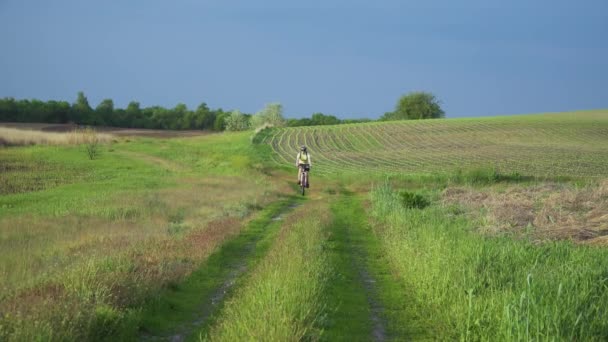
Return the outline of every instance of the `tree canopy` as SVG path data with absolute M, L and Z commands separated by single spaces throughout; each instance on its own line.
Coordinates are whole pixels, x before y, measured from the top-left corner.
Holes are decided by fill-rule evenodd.
M 195 111 L 189 110 L 185 104 L 181 104 L 169 109 L 157 106 L 142 108 L 139 102 L 131 101 L 125 109 L 116 108 L 112 99 L 104 99 L 93 110 L 84 92 L 78 92 L 75 102 L 71 104 L 64 101 L 50 101 L 46 102 L 34 99 L 30 100 L 16 100 L 10 97 L 0 99 L 0 122 L 34 122 L 57 123 L 72 123 L 82 125 L 123 127 L 130 128 L 177 129 L 195 129 L 224 130 L 225 126 L 222 109 L 210 110 L 204 102 Z
M 283 106 L 279 103 L 271 103 L 266 105 L 263 109 L 256 113 L 251 119 L 251 123 L 253 128 L 257 128 L 266 125 L 270 125 L 274 127 L 283 127 L 286 125 L 286 121 L 283 116 Z
M 426 92 L 412 92 L 400 97 L 394 111 L 384 114 L 381 120 L 397 120 L 420 119 L 427 119 L 444 118 L 446 113 L 441 108 L 439 100 L 433 94 Z

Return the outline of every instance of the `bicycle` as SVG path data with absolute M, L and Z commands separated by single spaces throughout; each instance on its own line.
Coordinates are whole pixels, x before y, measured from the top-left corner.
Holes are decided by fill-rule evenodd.
M 308 173 L 310 170 L 310 166 L 308 165 L 300 165 L 301 172 L 300 173 L 300 180 L 301 194 L 305 196 L 305 189 L 309 187 L 308 177 Z

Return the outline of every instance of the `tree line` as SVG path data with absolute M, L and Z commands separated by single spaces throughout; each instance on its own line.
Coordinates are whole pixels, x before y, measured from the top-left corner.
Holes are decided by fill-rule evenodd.
M 8 122 L 72 123 L 81 125 L 100 126 L 109 126 L 131 128 L 169 129 L 179 130 L 186 129 L 203 129 L 220 131 L 225 129 L 225 120 L 229 113 L 220 108 L 212 110 L 205 103 L 201 103 L 195 110 L 189 110 L 185 104 L 179 104 L 172 108 L 167 108 L 156 106 L 142 108 L 139 102 L 133 101 L 128 104 L 126 108 L 116 108 L 112 99 L 104 99 L 96 107 L 92 108 L 83 92 L 79 92 L 76 101 L 71 104 L 66 101 L 43 101 L 35 99 L 29 100 L 25 99 L 17 100 L 11 97 L 0 99 L 0 121 Z
M 288 119 L 283 118 L 283 107 L 278 103 L 271 103 L 255 114 L 242 113 L 238 110 L 226 111 L 220 108 L 211 110 L 204 101 L 194 110 L 190 110 L 185 104 L 181 103 L 172 108 L 157 106 L 141 108 L 140 103 L 135 101 L 130 102 L 125 109 L 115 107 L 113 99 L 104 99 L 93 109 L 83 91 L 79 92 L 75 102 L 71 104 L 66 101 L 43 101 L 35 99 L 30 100 L 26 99 L 19 100 L 9 97 L 0 99 L 0 122 L 72 123 L 81 125 L 135 128 L 186 130 L 208 130 L 219 131 L 228 130 L 237 131 L 260 127 L 264 125 L 296 127 L 296 126 L 332 125 L 349 123 L 367 122 L 371 119 L 340 119 L 335 116 L 315 112 L 310 118 Z M 433 93 L 413 92 L 400 97 L 394 112 L 385 113 L 379 120 L 425 119 L 430 118 L 441 118 L 445 115 Z

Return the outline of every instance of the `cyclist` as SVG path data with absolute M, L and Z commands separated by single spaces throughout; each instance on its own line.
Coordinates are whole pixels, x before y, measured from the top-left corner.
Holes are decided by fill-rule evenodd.
M 301 174 L 303 169 L 305 169 L 309 172 L 311 165 L 311 158 L 306 146 L 302 145 L 299 152 L 298 153 L 296 159 L 296 166 L 298 169 L 298 185 L 300 185 Z M 306 184 L 306 187 L 309 187 L 309 184 Z

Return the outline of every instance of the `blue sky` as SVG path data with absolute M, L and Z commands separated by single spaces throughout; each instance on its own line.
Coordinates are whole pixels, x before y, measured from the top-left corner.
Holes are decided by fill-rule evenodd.
M 565 1 L 561 0 L 361 1 L 355 0 L 325 1 L 177 0 L 173 1 L 141 0 L 118 1 L 60 0 L 46 1 L 0 0 L 0 97 L 51 99 L 74 101 L 77 91 L 83 90 L 94 108 L 103 98 L 112 98 L 117 106 L 124 107 L 133 99 L 145 106 L 158 105 L 172 107 L 181 101 L 192 108 L 204 101 L 212 108 L 237 109 L 251 114 L 270 102 L 281 102 L 288 117 L 302 117 L 321 112 L 344 118 L 377 117 L 393 108 L 399 96 L 410 91 L 422 90 L 434 93 L 441 101 L 448 117 L 460 117 L 608 108 L 608 0 Z

